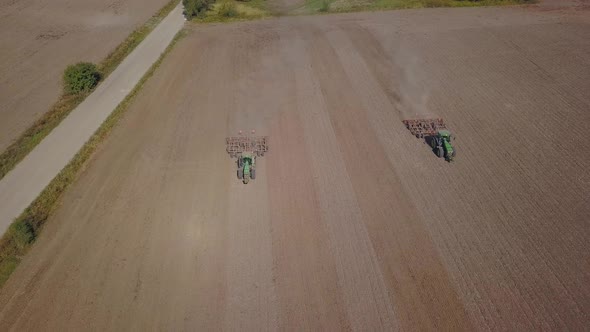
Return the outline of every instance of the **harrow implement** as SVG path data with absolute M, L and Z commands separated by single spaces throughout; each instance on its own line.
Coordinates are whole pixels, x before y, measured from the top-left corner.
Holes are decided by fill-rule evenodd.
M 226 151 L 232 158 L 237 157 L 241 153 L 246 152 L 250 152 L 259 156 L 263 156 L 268 150 L 268 136 L 232 136 L 226 138 Z
M 442 118 L 436 118 L 434 119 L 418 119 L 404 120 L 402 121 L 409 131 L 418 138 L 424 138 L 430 136 L 435 136 L 439 130 L 448 129 L 444 123 Z

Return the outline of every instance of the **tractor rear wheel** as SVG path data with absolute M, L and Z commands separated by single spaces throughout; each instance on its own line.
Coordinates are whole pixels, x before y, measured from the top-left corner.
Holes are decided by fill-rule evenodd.
M 238 168 L 242 168 L 243 166 L 243 161 L 240 157 L 238 160 Z
M 254 168 L 252 169 L 251 170 L 251 179 L 255 179 L 256 177 L 256 173 Z
M 243 169 L 241 168 L 237 170 L 237 175 L 238 179 L 241 179 L 239 180 L 243 179 Z
M 439 158 L 443 158 L 444 156 L 444 149 L 442 147 L 438 147 L 437 154 L 437 155 Z

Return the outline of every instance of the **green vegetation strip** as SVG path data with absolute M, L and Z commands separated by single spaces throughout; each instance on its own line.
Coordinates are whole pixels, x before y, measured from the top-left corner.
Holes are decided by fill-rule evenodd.
M 232 22 L 261 19 L 273 16 L 267 5 L 267 0 L 183 0 L 185 7 L 184 16 L 192 22 L 199 23 Z M 192 10 L 187 10 L 187 8 L 192 8 Z
M 340 13 L 364 11 L 371 11 L 405 9 L 447 7 L 467 7 L 490 6 L 519 5 L 537 3 L 539 0 L 302 0 L 301 6 L 294 8 L 286 13 L 273 12 L 267 0 L 183 0 L 185 7 L 184 15 L 192 22 L 197 23 L 232 22 L 261 19 L 275 16 L 292 15 L 304 15 L 328 13 Z
M 306 0 L 305 9 L 297 12 L 300 14 L 319 12 L 332 12 L 336 13 L 362 11 L 402 9 L 423 8 L 450 7 L 465 7 L 488 6 L 516 5 L 525 4 L 529 4 L 539 2 L 536 0 Z
M 267 8 L 266 1 L 262 0 L 237 1 L 233 0 L 220 0 L 212 5 L 203 18 L 198 17 L 192 21 L 205 23 L 220 22 L 230 22 L 261 19 L 272 16 Z
M 31 151 L 74 109 L 91 93 L 91 91 L 77 94 L 63 94 L 47 113 L 40 118 L 0 155 L 0 180 L 11 170 Z M 139 44 L 176 6 L 180 0 L 171 0 L 144 24 L 131 33 L 123 42 L 102 61 L 98 65 L 98 69 L 103 79 L 107 77 Z
M 78 175 L 88 162 L 93 153 L 110 132 L 132 103 L 147 80 L 152 76 L 173 47 L 185 34 L 184 30 L 181 30 L 162 54 L 141 79 L 135 87 L 117 107 L 70 162 L 50 183 L 39 196 L 11 225 L 6 233 L 0 239 L 0 288 L 4 284 L 38 236 L 48 218 L 58 205 L 61 196 Z

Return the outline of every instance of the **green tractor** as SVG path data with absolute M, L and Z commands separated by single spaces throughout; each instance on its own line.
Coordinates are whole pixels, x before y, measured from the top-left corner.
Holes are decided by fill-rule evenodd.
M 447 128 L 442 118 L 431 118 L 429 119 L 408 119 L 402 121 L 409 131 L 418 138 L 423 139 L 432 147 L 434 153 L 440 158 L 444 158 L 451 163 L 457 152 L 450 142 L 455 139 Z
M 262 157 L 268 150 L 268 136 L 250 136 L 242 135 L 241 131 L 239 136 L 226 137 L 226 150 L 231 158 L 237 158 L 237 167 L 238 165 L 237 175 L 238 179 L 242 180 L 244 184 L 247 184 L 251 179 L 254 180 L 256 176 L 256 157 Z M 256 133 L 253 129 L 252 134 Z
M 253 153 L 245 152 L 243 153 L 239 153 L 237 157 L 238 157 L 237 162 L 238 166 L 237 175 L 238 179 L 242 180 L 244 184 L 248 183 L 250 179 L 254 180 L 256 175 L 256 171 L 255 167 L 256 161 L 256 157 Z
M 430 141 L 431 146 L 439 158 L 443 158 L 444 157 L 447 161 L 451 162 L 456 155 L 456 151 L 450 142 L 454 139 L 449 130 L 444 129 L 440 129 L 442 130 L 437 130 L 436 135 L 431 136 Z

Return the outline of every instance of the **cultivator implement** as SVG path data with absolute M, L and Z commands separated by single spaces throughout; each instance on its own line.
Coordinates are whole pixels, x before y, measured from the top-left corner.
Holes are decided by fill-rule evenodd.
M 430 136 L 435 136 L 439 130 L 443 130 L 446 129 L 446 126 L 441 118 L 434 119 L 420 119 L 404 120 L 402 121 L 409 131 L 418 138 L 424 138 Z
M 239 153 L 250 152 L 259 156 L 263 156 L 268 150 L 268 136 L 233 136 L 226 138 L 226 150 L 231 158 L 238 157 Z

